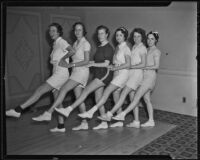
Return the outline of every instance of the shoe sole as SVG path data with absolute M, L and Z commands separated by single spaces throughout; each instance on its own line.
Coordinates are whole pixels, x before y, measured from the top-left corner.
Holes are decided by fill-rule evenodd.
M 99 116 L 97 118 L 103 121 L 110 121 L 112 120 L 105 119 Z
M 33 121 L 41 122 L 46 121 L 48 122 L 52 120 L 37 120 L 32 118 Z
M 84 130 L 88 130 L 88 128 L 86 129 L 71 129 L 74 131 Z

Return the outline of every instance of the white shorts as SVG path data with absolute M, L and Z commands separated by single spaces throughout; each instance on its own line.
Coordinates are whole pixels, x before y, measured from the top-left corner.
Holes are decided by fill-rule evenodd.
M 144 70 L 144 74 L 143 81 L 141 83 L 142 86 L 148 88 L 148 89 L 153 90 L 155 86 L 156 80 L 157 75 L 155 70 Z
M 47 79 L 46 82 L 54 88 L 58 90 L 62 87 L 65 82 L 69 79 L 69 73 L 68 68 L 58 66 L 54 66 L 53 72 L 52 76 Z
M 80 83 L 80 87 L 83 87 L 84 88 L 87 84 L 89 77 L 89 68 L 85 67 L 75 67 L 74 69 L 73 67 L 72 73 L 69 79 L 76 81 L 76 82 Z
M 137 89 L 140 85 L 143 79 L 143 70 L 141 69 L 130 69 L 129 72 L 129 76 L 128 80 L 126 84 L 126 86 L 134 90 L 138 90 Z
M 129 70 L 125 69 L 121 69 L 123 70 L 119 70 L 114 72 L 113 80 L 111 82 L 112 84 L 121 88 L 123 88 L 125 85 L 128 79 L 129 75 Z

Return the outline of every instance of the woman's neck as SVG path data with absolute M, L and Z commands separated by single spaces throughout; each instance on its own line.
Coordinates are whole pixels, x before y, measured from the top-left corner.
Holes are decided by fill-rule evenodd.
M 79 41 L 84 37 L 77 37 L 77 40 Z
M 147 49 L 150 51 L 151 51 L 157 48 L 156 47 L 155 45 L 152 46 Z
M 59 37 L 59 36 L 55 38 L 54 41 L 56 41 Z
M 135 46 L 137 46 L 141 44 L 142 42 L 138 43 L 135 43 Z

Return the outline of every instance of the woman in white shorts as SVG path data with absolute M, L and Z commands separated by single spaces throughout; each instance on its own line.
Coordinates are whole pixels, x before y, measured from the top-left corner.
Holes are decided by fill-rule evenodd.
M 59 61 L 61 60 L 67 62 L 65 63 L 69 63 L 69 57 L 73 55 L 76 51 L 68 44 L 66 40 L 65 40 L 61 37 L 63 33 L 62 28 L 58 23 L 52 23 L 49 27 L 49 32 L 50 38 L 54 41 L 53 48 L 53 49 L 50 56 L 51 60 L 50 62 L 53 66 L 53 72 L 52 76 L 47 79 L 46 82 L 39 86 L 31 97 L 23 103 L 13 109 L 6 111 L 6 115 L 8 116 L 20 118 L 22 111 L 26 108 L 27 108 L 37 101 L 38 101 L 41 96 L 45 93 L 50 91 L 53 90 L 54 98 L 56 98 L 59 90 L 66 81 L 68 80 L 69 76 L 68 68 L 63 67 L 58 65 Z
M 141 68 L 145 67 L 146 58 L 147 50 L 145 44 L 146 46 L 146 35 L 145 31 L 141 28 L 135 28 L 132 33 L 133 37 L 134 44 L 132 48 L 131 55 L 131 68 L 129 72 L 129 77 L 125 87 L 123 89 L 120 95 L 119 101 L 118 101 L 112 109 L 111 111 L 108 111 L 106 115 L 99 117 L 99 119 L 109 121 L 111 120 L 111 118 L 116 111 L 123 105 L 124 101 L 128 94 L 129 94 L 130 100 L 132 100 L 137 89 L 140 85 L 142 80 L 143 80 L 143 69 Z M 138 107 L 136 107 L 134 111 L 134 115 L 135 121 L 134 121 L 130 124 L 128 124 L 128 127 L 135 127 L 139 128 L 140 127 Z M 121 121 L 113 124 L 112 125 L 116 127 L 121 127 L 123 126 L 123 122 Z
M 113 60 L 114 66 L 112 65 L 107 67 L 111 70 L 114 71 L 114 76 L 112 80 L 106 89 L 104 90 L 103 95 L 97 104 L 88 111 L 84 113 L 80 114 L 77 114 L 82 118 L 92 118 L 94 113 L 102 106 L 103 106 L 111 93 L 113 92 L 114 102 L 117 103 L 117 101 L 118 101 L 121 89 L 124 87 L 128 79 L 129 74 L 129 70 L 131 62 L 131 52 L 126 42 L 128 35 L 128 30 L 123 27 L 119 27 L 115 32 L 115 36 L 117 43 L 118 41 L 118 46 L 116 47 L 115 54 Z
M 159 36 L 157 32 L 152 32 L 152 31 L 147 34 L 148 53 L 147 51 L 147 54 L 146 65 L 144 69 L 144 76 L 140 86 L 136 92 L 136 93 L 133 100 L 129 106 L 122 112 L 116 116 L 111 118 L 116 120 L 120 120 L 123 121 L 128 113 L 136 107 L 142 97 L 143 97 L 145 102 L 147 105 L 147 110 L 149 115 L 149 119 L 146 123 L 142 124 L 141 123 L 141 127 L 147 127 L 151 126 L 151 127 L 155 126 L 155 124 L 153 116 L 153 108 L 151 103 L 150 94 L 153 90 L 155 86 L 156 81 L 157 71 L 159 67 L 160 61 L 161 52 L 160 51 L 156 46 L 157 42 L 158 42 Z
M 89 69 L 87 66 L 88 62 L 89 64 L 89 59 L 91 47 L 89 42 L 86 40 L 85 36 L 87 32 L 86 31 L 84 24 L 81 22 L 76 22 L 73 26 L 73 31 L 77 39 L 73 45 L 74 50 L 75 48 L 75 53 L 72 57 L 72 63 L 67 63 L 64 61 L 60 61 L 59 65 L 63 67 L 68 68 L 72 67 L 72 73 L 70 77 L 65 83 L 60 90 L 57 98 L 49 110 L 44 112 L 43 114 L 37 117 L 34 117 L 33 120 L 38 121 L 50 121 L 52 116 L 52 112 L 53 112 L 55 107 L 59 107 L 62 103 L 67 93 L 73 89 L 76 97 L 77 98 L 79 97 L 84 87 L 87 83 L 89 76 Z M 83 102 L 80 106 L 81 113 L 85 111 L 85 105 Z M 62 116 L 62 120 L 58 120 L 60 121 L 63 127 L 64 125 L 64 120 Z M 53 128 L 56 130 L 59 128 Z M 64 127 L 61 128 L 65 129 Z
M 65 83 L 60 90 L 57 98 L 49 110 L 44 112 L 43 114 L 37 117 L 33 118 L 33 120 L 38 121 L 50 121 L 52 117 L 52 111 L 53 113 L 55 107 L 59 107 L 62 103 L 64 99 L 66 94 L 73 89 L 76 97 L 77 98 L 80 96 L 83 89 L 86 85 L 89 77 L 89 69 L 87 66 L 89 62 L 89 56 L 91 48 L 90 43 L 86 40 L 85 36 L 87 32 L 86 31 L 84 24 L 81 22 L 76 22 L 73 26 L 73 31 L 77 39 L 74 44 L 73 47 L 75 49 L 75 53 L 72 57 L 73 62 L 68 64 L 63 61 L 62 60 L 59 64 L 60 66 L 68 68 L 73 67 L 71 76 L 70 77 Z M 52 129 L 49 131 L 55 132 L 59 131 L 63 132 L 65 131 L 64 124 L 64 118 L 62 115 L 59 119 L 59 122 L 58 127 Z M 79 106 L 80 108 L 80 112 L 85 112 L 85 104 L 83 103 Z M 84 123 L 87 123 L 87 120 L 83 120 Z

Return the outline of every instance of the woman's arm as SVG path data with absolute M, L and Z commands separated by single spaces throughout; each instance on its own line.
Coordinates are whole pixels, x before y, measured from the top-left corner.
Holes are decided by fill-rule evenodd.
M 141 69 L 145 67 L 146 65 L 146 54 L 142 54 L 141 56 L 140 54 L 141 60 L 141 62 L 140 63 L 135 65 L 131 65 L 131 67 L 129 68 L 134 69 Z
M 90 51 L 84 51 L 84 60 L 79 62 L 73 63 L 68 64 L 69 67 L 67 68 L 72 67 L 77 67 L 84 66 L 88 65 L 89 61 L 89 59 Z
M 107 67 L 110 63 L 110 61 L 108 60 L 106 60 L 102 63 L 95 63 L 94 61 L 90 61 L 88 65 L 88 67 Z
M 113 71 L 124 69 L 130 68 L 131 62 L 131 57 L 129 55 L 125 55 L 125 63 L 119 66 L 115 66 L 107 67 Z
M 160 51 L 155 51 L 155 53 L 153 57 L 154 63 L 153 65 L 148 65 L 143 69 L 155 70 L 159 68 L 160 62 L 160 55 L 161 55 Z
M 69 46 L 65 49 L 69 52 L 66 54 L 64 54 L 66 55 L 62 57 L 58 65 L 62 67 L 64 67 L 69 68 L 68 64 L 65 60 L 75 54 L 75 49 L 74 51 L 73 47 Z
M 73 47 L 69 46 L 65 49 L 69 52 L 64 56 L 61 58 L 64 59 L 65 61 L 65 59 L 70 57 L 74 55 L 75 53 L 75 49 Z

